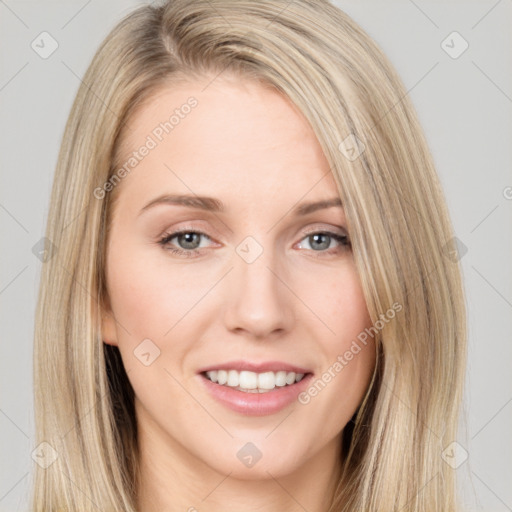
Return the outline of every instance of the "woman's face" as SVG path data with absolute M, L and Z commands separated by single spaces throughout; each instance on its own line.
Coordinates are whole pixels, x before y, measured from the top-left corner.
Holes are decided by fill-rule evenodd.
M 352 344 L 370 321 L 351 250 L 343 208 L 330 203 L 340 197 L 328 164 L 309 125 L 286 98 L 256 82 L 219 78 L 170 87 L 159 93 L 130 119 L 121 148 L 121 165 L 128 163 L 114 186 L 117 196 L 108 243 L 106 276 L 109 299 L 102 322 L 104 342 L 118 346 L 134 392 L 140 444 L 161 467 L 179 459 L 190 468 L 201 468 L 250 479 L 291 474 L 308 464 L 324 469 L 337 463 L 341 433 L 362 400 L 374 369 L 374 346 L 370 341 L 356 352 Z

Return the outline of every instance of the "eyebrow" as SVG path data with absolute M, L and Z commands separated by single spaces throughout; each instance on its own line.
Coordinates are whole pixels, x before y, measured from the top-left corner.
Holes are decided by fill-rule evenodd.
M 211 197 L 192 195 L 185 195 L 167 194 L 158 197 L 151 201 L 142 208 L 139 215 L 151 208 L 155 206 L 165 204 L 182 206 L 199 209 L 212 212 L 224 212 L 227 210 L 224 204 L 219 200 Z M 292 211 L 292 216 L 304 216 L 319 210 L 334 207 L 342 207 L 342 200 L 338 197 L 330 199 L 303 203 L 295 207 Z

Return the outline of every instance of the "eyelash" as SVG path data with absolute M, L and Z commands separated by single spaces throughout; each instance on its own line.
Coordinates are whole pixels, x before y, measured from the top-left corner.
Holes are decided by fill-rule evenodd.
M 210 240 L 212 239 L 207 234 L 197 230 L 187 229 L 180 230 L 170 233 L 165 233 L 163 237 L 158 242 L 163 248 L 178 256 L 182 256 L 190 258 L 197 257 L 200 255 L 200 249 L 192 249 L 186 250 L 178 248 L 174 248 L 169 246 L 170 241 L 180 235 L 191 233 L 201 235 Z M 348 236 L 328 231 L 318 230 L 320 231 L 313 231 L 306 233 L 302 240 L 305 238 L 318 234 L 327 235 L 341 244 L 341 250 L 350 248 L 351 245 L 348 239 Z M 307 250 L 319 253 L 318 257 L 328 254 L 329 255 L 333 254 L 332 249 L 320 251 L 315 251 L 311 249 Z

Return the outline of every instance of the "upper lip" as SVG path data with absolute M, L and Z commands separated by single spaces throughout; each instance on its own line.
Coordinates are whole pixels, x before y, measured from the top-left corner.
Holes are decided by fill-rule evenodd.
M 224 370 L 249 371 L 257 373 L 261 373 L 269 371 L 277 372 L 278 371 L 283 371 L 306 374 L 308 373 L 312 373 L 311 370 L 284 362 L 276 361 L 254 362 L 239 360 L 215 364 L 213 364 L 198 370 L 198 373 L 203 373 L 215 370 Z

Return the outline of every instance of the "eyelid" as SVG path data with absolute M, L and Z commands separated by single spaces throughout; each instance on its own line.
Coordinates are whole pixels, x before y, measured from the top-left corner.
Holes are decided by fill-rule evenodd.
M 161 242 L 165 239 L 172 239 L 184 233 L 188 233 L 192 232 L 200 235 L 212 242 L 219 244 L 220 243 L 215 242 L 214 238 L 204 231 L 198 228 L 194 228 L 185 226 L 186 227 L 181 227 L 174 230 L 165 230 L 162 234 L 158 236 L 158 242 L 162 243 Z
M 347 229 L 339 226 L 329 225 L 324 224 L 326 223 L 320 223 L 306 228 L 303 232 L 301 230 L 302 236 L 299 241 L 300 243 L 305 238 L 312 234 L 321 233 L 329 234 L 338 236 L 346 238 L 348 243 L 350 243 L 350 237 Z
M 203 230 L 194 226 L 186 225 L 175 229 L 164 230 L 158 237 L 158 241 L 167 236 L 176 236 L 184 232 L 194 232 L 202 235 L 212 241 L 213 241 L 213 237 Z M 349 237 L 347 229 L 343 227 L 330 225 L 328 226 L 324 223 L 318 223 L 306 228 L 303 233 L 303 237 L 307 236 L 312 233 L 325 232 L 332 232 L 332 230 L 340 230 L 340 233 L 335 233 L 340 235 Z M 299 236 L 300 231 L 294 236 Z

